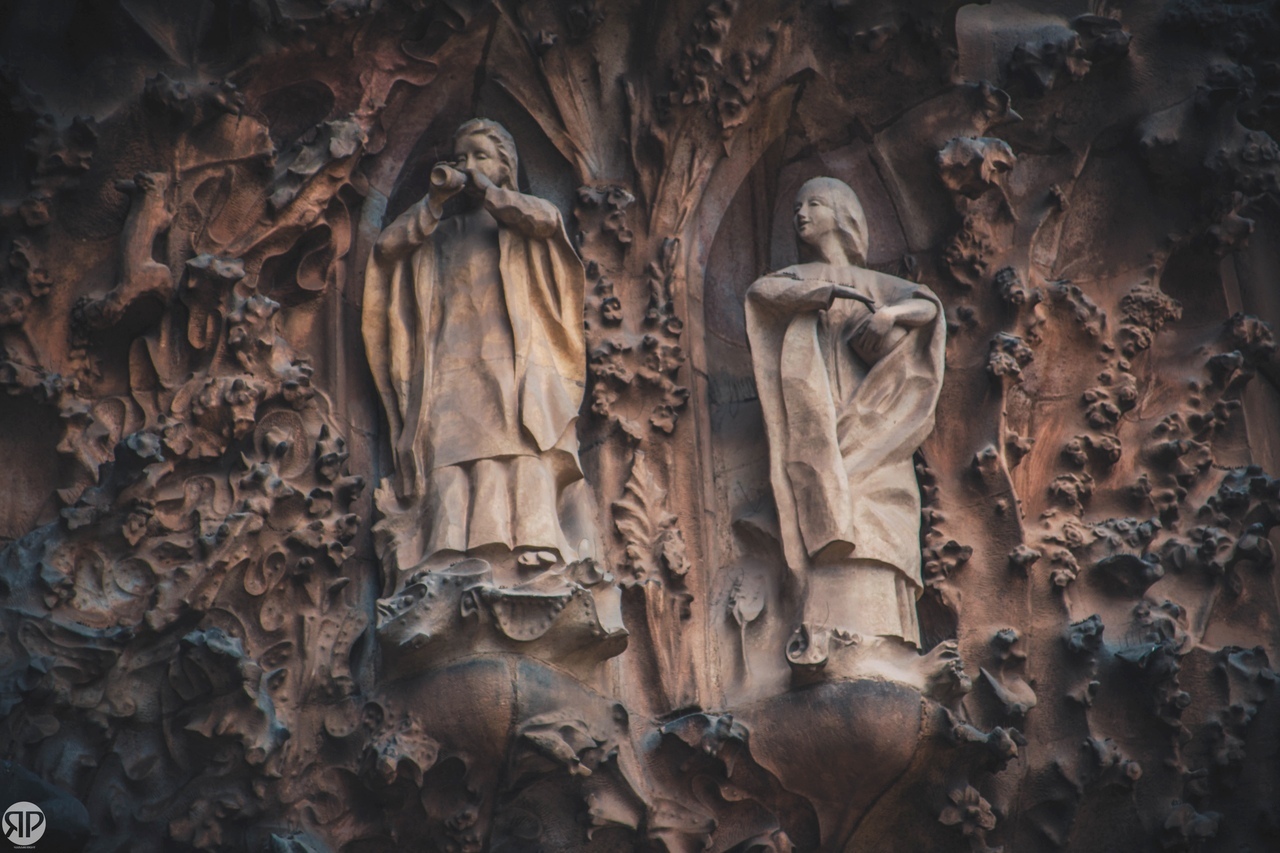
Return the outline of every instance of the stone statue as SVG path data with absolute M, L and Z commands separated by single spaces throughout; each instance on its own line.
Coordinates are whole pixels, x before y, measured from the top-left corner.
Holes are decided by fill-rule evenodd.
M 578 453 L 576 422 L 583 395 L 586 360 L 583 327 L 584 269 L 568 239 L 558 210 L 545 200 L 517 191 L 517 152 L 510 134 L 496 122 L 477 118 L 464 123 L 455 134 L 455 161 L 434 166 L 429 194 L 398 217 L 380 234 L 367 268 L 363 310 L 363 334 L 373 375 L 389 422 L 395 472 L 377 496 L 384 517 L 380 550 L 402 577 L 408 570 L 447 565 L 467 555 L 516 566 L 513 571 L 537 571 L 578 559 L 594 540 L 582 506 L 585 495 Z M 460 195 L 461 211 L 446 217 L 445 203 Z
M 944 366 L 945 323 L 940 301 L 927 287 L 866 269 L 867 223 L 859 200 L 848 184 L 822 176 L 806 182 L 797 193 L 794 219 L 801 263 L 758 279 L 746 293 L 746 320 L 754 370 L 769 443 L 770 474 L 786 562 L 804 590 L 803 620 L 787 652 L 794 665 L 824 665 L 831 637 L 895 637 L 915 647 L 920 642 L 914 602 L 921 593 L 920 498 L 912 454 L 932 431 Z

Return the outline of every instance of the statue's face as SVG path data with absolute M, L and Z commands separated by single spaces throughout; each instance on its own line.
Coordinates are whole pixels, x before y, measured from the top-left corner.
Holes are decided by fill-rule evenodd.
M 483 174 L 496 185 L 503 186 L 507 181 L 508 168 L 504 163 L 493 140 L 484 134 L 478 133 L 465 136 L 456 141 L 455 158 L 458 167 L 465 170 L 475 169 Z
M 794 223 L 798 236 L 807 243 L 813 244 L 823 236 L 837 230 L 836 214 L 828 193 L 821 188 L 803 187 L 797 196 L 794 209 Z

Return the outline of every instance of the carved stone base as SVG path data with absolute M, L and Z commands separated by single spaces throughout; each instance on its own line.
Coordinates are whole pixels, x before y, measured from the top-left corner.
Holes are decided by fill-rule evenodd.
M 377 705 L 365 712 L 375 725 L 373 744 L 367 751 L 360 774 L 376 808 L 382 810 L 390 837 L 376 842 L 391 845 L 391 838 L 430 840 L 423 850 L 537 849 L 537 841 L 562 850 L 559 839 L 580 846 L 586 833 L 579 817 L 586 811 L 595 827 L 614 826 L 624 837 L 638 828 L 641 819 L 613 802 L 638 802 L 622 764 L 632 766 L 626 711 L 564 672 L 517 654 L 479 655 L 418 675 L 405 674 L 382 688 Z
M 820 850 L 844 850 L 856 827 L 886 793 L 902 782 L 905 773 L 917 760 L 918 753 L 934 749 L 931 740 L 944 726 L 945 711 L 912 688 L 891 681 L 862 679 L 813 684 L 760 702 L 738 711 L 734 717 L 750 731 L 752 758 L 776 776 L 783 787 L 813 804 L 821 834 Z M 833 760 L 833 756 L 860 756 L 856 762 Z
M 441 570 L 420 572 L 410 577 L 403 590 L 396 596 L 378 601 L 378 634 L 388 675 L 395 677 L 484 652 L 513 652 L 552 661 L 586 678 L 594 666 L 626 649 L 628 633 L 622 624 L 620 591 L 610 575 L 602 574 L 593 561 L 581 561 L 513 586 L 496 585 L 492 566 L 486 560 L 466 559 Z
M 792 668 L 794 686 L 803 686 L 824 681 L 859 680 L 885 681 L 907 686 L 944 703 L 968 692 L 972 683 L 964 671 L 955 641 L 944 641 L 923 655 L 914 646 L 893 636 L 866 637 L 839 629 L 801 625 L 793 634 L 786 651 L 787 659 Z

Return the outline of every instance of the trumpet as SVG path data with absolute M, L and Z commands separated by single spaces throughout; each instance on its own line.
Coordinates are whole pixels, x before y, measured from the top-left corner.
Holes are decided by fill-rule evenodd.
M 467 181 L 467 174 L 445 163 L 439 163 L 434 166 L 430 174 L 430 181 L 433 187 L 450 192 L 455 192 L 462 189 Z

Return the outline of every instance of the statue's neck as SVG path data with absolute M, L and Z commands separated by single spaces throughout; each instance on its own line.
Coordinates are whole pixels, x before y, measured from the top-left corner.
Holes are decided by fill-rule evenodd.
M 838 234 L 834 230 L 820 236 L 809 244 L 812 249 L 812 261 L 835 267 L 846 267 L 854 265 L 848 256 Z

